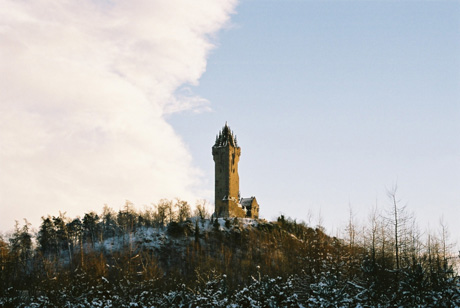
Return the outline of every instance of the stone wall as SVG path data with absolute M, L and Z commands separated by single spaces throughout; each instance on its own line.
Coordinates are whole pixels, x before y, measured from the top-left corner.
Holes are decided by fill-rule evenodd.
M 241 149 L 228 144 L 225 146 L 214 146 L 212 151 L 215 164 L 215 214 L 220 217 L 226 217 L 230 216 L 239 217 L 245 217 L 245 212 L 237 205 L 239 198 L 239 185 L 238 164 L 241 153 Z

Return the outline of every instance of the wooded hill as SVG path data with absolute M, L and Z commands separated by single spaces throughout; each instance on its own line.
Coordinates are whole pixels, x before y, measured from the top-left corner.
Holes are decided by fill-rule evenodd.
M 367 226 L 356 226 L 351 217 L 342 239 L 328 236 L 321 226 L 313 226 L 280 216 L 274 223 L 262 220 L 210 218 L 203 203 L 198 204 L 193 214 L 190 205 L 183 201 L 162 200 L 154 207 L 138 212 L 128 201 L 123 210 L 116 212 L 106 206 L 101 214 L 90 212 L 79 218 L 70 219 L 63 214 L 44 217 L 37 233 L 31 233 L 29 224 L 17 225 L 13 234 L 0 240 L 0 306 L 5 307 L 189 307 L 453 307 L 460 305 L 460 281 L 454 266 L 457 257 L 450 252 L 446 228 L 441 229 L 440 236 L 429 235 L 423 238 L 401 208 L 394 206 L 396 215 L 389 218 L 373 213 Z

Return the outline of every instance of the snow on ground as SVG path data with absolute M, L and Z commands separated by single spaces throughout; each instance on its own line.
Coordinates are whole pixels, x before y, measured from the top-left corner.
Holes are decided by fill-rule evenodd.
M 198 217 L 192 217 L 182 224 L 188 225 L 192 232 L 189 236 L 175 237 L 168 234 L 168 227 L 145 227 L 137 228 L 133 233 L 125 233 L 120 236 L 116 236 L 106 239 L 102 242 L 94 245 L 94 249 L 98 250 L 115 251 L 122 249 L 123 247 L 130 246 L 135 248 L 141 246 L 144 248 L 159 249 L 167 245 L 180 245 L 192 241 L 195 230 L 196 223 L 198 220 L 199 233 L 202 234 L 216 230 L 215 220 L 211 221 L 210 219 L 201 219 Z M 262 222 L 266 223 L 266 221 L 247 218 L 233 218 L 229 219 L 221 218 L 217 219 L 218 225 L 217 229 L 222 232 L 239 231 L 250 228 L 255 228 Z

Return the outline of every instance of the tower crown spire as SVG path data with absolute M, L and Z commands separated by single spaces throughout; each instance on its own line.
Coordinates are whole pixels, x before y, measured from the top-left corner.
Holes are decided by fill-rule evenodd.
M 230 145 L 234 147 L 238 147 L 236 137 L 226 122 L 225 125 L 219 133 L 216 138 L 215 142 L 214 147 L 224 147 L 228 145 Z

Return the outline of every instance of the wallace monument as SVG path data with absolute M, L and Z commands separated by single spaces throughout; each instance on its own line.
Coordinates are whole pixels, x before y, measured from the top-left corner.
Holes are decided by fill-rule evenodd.
M 226 123 L 222 130 L 218 134 L 214 145 L 212 148 L 212 153 L 215 164 L 215 211 L 214 215 L 217 217 L 240 217 L 253 218 L 257 219 L 259 215 L 259 206 L 255 197 L 245 198 L 240 197 L 239 185 L 238 164 L 242 149 L 238 146 L 236 137 Z

